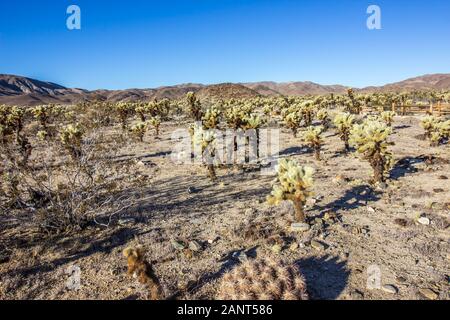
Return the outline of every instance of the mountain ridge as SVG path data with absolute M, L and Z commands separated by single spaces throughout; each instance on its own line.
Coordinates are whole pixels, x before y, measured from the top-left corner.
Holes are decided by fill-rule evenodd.
M 110 90 L 105 89 L 91 90 L 76 88 L 67 88 L 61 85 L 57 84 L 15 75 L 0 74 L 0 104 L 15 105 L 27 105 L 31 106 L 50 103 L 71 104 L 85 101 L 106 100 L 114 102 L 123 101 L 134 101 L 139 100 L 148 101 L 165 98 L 176 99 L 182 97 L 188 92 L 195 92 L 202 100 L 213 99 L 244 98 L 260 96 L 276 96 L 318 94 L 327 94 L 331 93 L 340 94 L 345 93 L 349 86 L 337 84 L 333 85 L 324 85 L 308 81 L 275 82 L 269 81 L 238 83 L 225 83 L 208 85 L 193 83 L 180 84 L 171 86 L 161 86 L 156 88 L 140 89 Z M 437 74 L 428 74 L 380 86 L 373 86 L 354 89 L 359 92 L 376 92 L 422 90 L 450 90 L 450 74 L 439 73 Z

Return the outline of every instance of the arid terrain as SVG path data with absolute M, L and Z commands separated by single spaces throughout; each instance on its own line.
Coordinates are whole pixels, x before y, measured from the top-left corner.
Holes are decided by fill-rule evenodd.
M 370 185 L 371 167 L 354 153 L 343 154 L 343 143 L 332 127 L 325 134 L 321 161 L 314 160 L 313 154 L 300 137 L 294 138 L 288 129 L 282 128 L 280 157 L 294 159 L 315 169 L 313 196 L 307 200 L 305 211 L 312 229 L 304 232 L 290 231 L 294 209 L 289 201 L 276 206 L 268 206 L 266 196 L 271 193 L 273 176 L 265 176 L 250 167 L 217 169 L 218 181 L 210 182 L 203 166 L 175 164 L 171 159 L 172 144 L 171 135 L 175 129 L 188 128 L 189 120 L 162 122 L 160 138 L 147 131 L 143 141 L 121 145 L 115 156 L 116 161 L 132 160 L 146 178 L 141 183 L 131 186 L 125 191 L 135 198 L 132 205 L 114 216 L 108 226 L 93 223 L 80 231 L 43 236 L 24 226 L 24 220 L 8 214 L 0 216 L 0 299 L 146 299 L 147 288 L 126 275 L 126 261 L 121 252 L 128 246 L 142 246 L 146 251 L 146 259 L 152 263 L 156 275 L 161 281 L 165 296 L 183 299 L 214 299 L 218 282 L 223 273 L 246 259 L 265 256 L 275 256 L 298 265 L 306 280 L 310 299 L 449 299 L 450 253 L 449 235 L 450 193 L 450 149 L 448 144 L 433 147 L 425 140 L 419 123 L 423 115 L 395 116 L 390 141 L 395 142 L 391 149 L 396 162 L 385 185 L 376 187 Z M 368 289 L 368 268 L 375 268 L 381 271 L 381 289 Z M 81 287 L 73 290 L 67 287 L 74 266 L 80 270 Z M 34 149 L 46 150 L 45 144 L 39 144 Z M 108 134 L 121 130 L 117 124 Z

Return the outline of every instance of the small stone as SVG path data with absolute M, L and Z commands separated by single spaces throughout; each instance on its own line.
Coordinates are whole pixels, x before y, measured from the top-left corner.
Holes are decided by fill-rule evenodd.
M 433 189 L 433 192 L 437 193 L 441 193 L 445 192 L 445 190 L 441 188 L 437 188 Z
M 133 218 L 121 218 L 123 219 L 119 219 L 118 224 L 122 226 L 135 224 L 136 222 L 137 221 Z
M 188 191 L 189 194 L 193 194 L 199 192 L 197 191 L 199 190 L 194 187 L 189 187 L 187 191 Z
M 368 205 L 367 210 L 369 213 L 375 213 L 376 212 L 374 208 L 369 206 Z
M 402 276 L 398 276 L 396 279 L 397 282 L 402 283 L 404 283 L 408 280 L 406 278 Z
M 300 247 L 299 246 L 297 242 L 295 242 L 291 244 L 289 248 L 289 250 L 293 252 L 298 251 L 296 250 Z
M 430 219 L 429 219 L 425 217 L 422 217 L 418 219 L 417 222 L 423 225 L 430 225 Z
M 194 240 L 189 242 L 189 249 L 195 252 L 198 251 L 200 251 L 202 248 L 202 246 L 198 241 Z
M 448 180 L 448 177 L 444 175 L 442 175 L 438 177 L 440 178 L 438 179 L 443 180 Z
M 307 198 L 306 205 L 310 207 L 314 206 L 317 202 L 317 200 L 313 198 L 309 198 L 308 200 Z
M 332 182 L 335 184 L 339 184 L 343 182 L 344 178 L 342 175 L 338 175 L 334 178 L 333 178 Z
M 425 297 L 431 300 L 436 300 L 438 298 L 438 294 L 432 290 L 427 288 L 421 288 L 420 290 L 419 288 L 419 293 Z
M 397 294 L 398 290 L 394 285 L 387 284 L 389 285 L 383 285 L 382 288 L 383 291 L 391 294 Z
M 172 240 L 171 243 L 173 247 L 177 250 L 181 250 L 180 251 L 185 249 L 186 248 L 184 244 L 181 242 L 174 240 Z
M 311 247 L 317 250 L 322 251 L 326 249 L 326 246 L 322 243 L 316 240 L 312 240 L 311 243 Z
M 310 230 L 310 225 L 306 223 L 294 223 L 292 224 L 291 224 L 290 228 L 292 232 L 305 232 L 309 230 Z

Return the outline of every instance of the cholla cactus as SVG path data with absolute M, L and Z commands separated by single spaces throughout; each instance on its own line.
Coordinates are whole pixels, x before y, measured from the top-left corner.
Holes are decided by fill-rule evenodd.
M 350 131 L 354 123 L 355 117 L 352 115 L 348 113 L 343 113 L 336 115 L 336 116 L 333 121 L 339 133 L 341 140 L 344 142 L 345 146 L 345 150 L 347 153 L 350 149 L 349 143 L 349 139 Z
M 158 117 L 152 117 L 149 121 L 149 122 L 155 129 L 155 133 L 156 137 L 158 137 L 160 132 L 161 119 Z
M 36 136 L 39 140 L 43 141 L 47 139 L 48 135 L 49 134 L 45 131 L 43 130 L 41 130 L 37 132 Z
M 200 101 L 195 95 L 196 94 L 192 92 L 188 92 L 186 96 L 187 103 L 190 111 L 191 115 L 195 121 L 201 121 L 203 114 Z
M 305 167 L 299 166 L 297 162 L 293 160 L 281 159 L 277 167 L 278 176 L 277 179 L 277 184 L 274 185 L 272 193 L 267 198 L 268 203 L 271 205 L 276 205 L 285 200 L 288 200 L 293 202 L 295 210 L 295 214 L 294 218 L 296 222 L 305 222 L 306 218 L 304 212 L 304 207 L 306 200 L 313 193 L 309 190 L 313 185 L 313 179 L 314 169 L 310 167 Z
M 217 128 L 221 114 L 221 110 L 220 110 L 215 106 L 211 106 L 213 107 L 208 108 L 205 113 L 202 119 L 203 124 L 206 129 L 213 129 Z
M 76 125 L 70 124 L 62 128 L 60 132 L 60 140 L 63 146 L 69 153 L 74 160 L 78 159 L 81 155 L 81 148 L 84 130 L 78 122 Z
M 245 118 L 244 119 L 245 124 L 243 126 L 244 129 L 247 130 L 251 129 L 255 129 L 255 130 L 261 127 L 261 126 L 264 122 L 262 118 L 260 116 L 253 114 Z
M 234 105 L 226 109 L 224 116 L 227 123 L 229 127 L 235 130 L 242 129 L 243 129 L 246 123 L 246 119 L 250 116 L 250 111 L 251 111 L 248 107 L 241 105 Z
M 396 116 L 396 113 L 392 111 L 382 111 L 380 115 L 381 119 L 390 127 L 392 124 L 394 116 Z
M 147 105 L 143 103 L 137 103 L 134 109 L 137 115 L 138 114 L 142 123 L 146 121 L 146 113 L 148 109 L 147 110 Z
M 437 146 L 445 139 L 449 139 L 450 133 L 450 120 L 446 120 L 448 121 L 441 121 L 437 123 L 433 126 L 433 130 L 431 134 L 430 140 L 431 142 L 431 146 Z
M 330 121 L 328 111 L 325 109 L 320 109 L 316 114 L 317 119 L 321 122 L 321 125 L 324 129 L 324 131 L 328 130 Z
M 16 106 L 14 106 L 9 110 L 9 114 L 7 116 L 6 121 L 9 127 L 10 127 L 15 131 L 16 139 L 17 143 L 20 139 L 20 134 L 23 128 L 23 124 L 25 112 L 25 110 Z
M 391 153 L 387 149 L 391 143 L 387 142 L 388 136 L 392 133 L 392 129 L 388 127 L 385 123 L 379 121 L 367 120 L 365 122 L 359 125 L 355 125 L 351 132 L 350 143 L 356 147 L 358 153 L 362 154 L 365 159 L 368 160 L 374 172 L 374 182 L 383 182 L 393 164 L 393 158 Z
M 290 129 L 291 129 L 293 136 L 296 137 L 297 135 L 298 128 L 300 127 L 302 121 L 302 117 L 300 113 L 298 112 L 293 111 L 293 112 L 288 113 L 284 116 L 283 120 L 286 127 Z
M 126 129 L 128 125 L 128 118 L 129 118 L 131 114 L 133 109 L 133 105 L 129 103 L 122 102 L 118 103 L 114 106 L 114 109 L 121 124 L 122 130 L 126 130 Z
M 324 130 L 323 127 L 315 127 L 311 126 L 307 128 L 307 129 L 303 134 L 303 139 L 314 151 L 315 156 L 316 160 L 320 160 L 320 152 L 323 142 L 321 135 Z
M 44 130 L 47 131 L 49 119 L 50 117 L 50 107 L 46 105 L 41 105 L 31 109 L 31 111 L 35 119 L 38 120 Z
M 131 132 L 138 138 L 140 142 L 144 142 L 143 141 L 144 136 L 148 129 L 148 123 L 146 122 L 139 122 L 137 123 L 131 127 Z
M 250 260 L 245 262 L 224 275 L 219 285 L 217 300 L 308 300 L 305 281 L 296 265 L 288 266 L 284 265 L 282 261 L 276 260 L 272 258 L 258 258 L 260 259 Z
M 210 130 L 202 130 L 204 129 L 195 125 L 193 129 L 192 135 L 194 150 L 201 152 L 201 157 L 203 162 L 206 166 L 208 170 L 208 174 L 211 180 L 213 181 L 217 180 L 214 163 L 215 147 L 215 141 L 216 137 L 214 132 Z
M 311 126 L 313 119 L 314 111 L 315 109 L 314 102 L 310 100 L 307 100 L 302 103 L 300 107 L 300 111 L 305 124 L 305 126 Z
M 437 117 L 429 115 L 424 118 L 423 118 L 420 124 L 425 131 L 425 137 L 428 139 L 430 139 L 432 135 L 432 134 L 435 130 L 437 123 L 439 123 L 439 119 Z

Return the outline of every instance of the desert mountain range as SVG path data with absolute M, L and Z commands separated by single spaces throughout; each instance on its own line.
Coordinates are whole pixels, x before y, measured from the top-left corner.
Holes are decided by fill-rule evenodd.
M 185 84 L 148 89 L 106 90 L 95 90 L 91 91 L 77 88 L 67 88 L 60 85 L 19 76 L 0 74 L 0 104 L 17 105 L 27 105 L 31 106 L 50 103 L 65 104 L 70 104 L 84 101 L 101 100 L 107 100 L 115 102 L 122 101 L 134 101 L 138 100 L 149 101 L 155 98 L 179 98 L 191 91 L 196 93 L 201 99 L 218 98 L 243 98 L 259 96 L 320 94 L 335 93 L 345 93 L 348 87 L 343 85 L 323 85 L 311 82 L 291 82 L 279 83 L 275 82 L 233 83 L 227 83 L 211 85 L 193 84 Z M 450 90 L 450 74 L 433 74 L 412 78 L 398 82 L 376 87 L 375 86 L 356 89 L 363 92 L 425 90 L 431 89 L 440 90 Z

